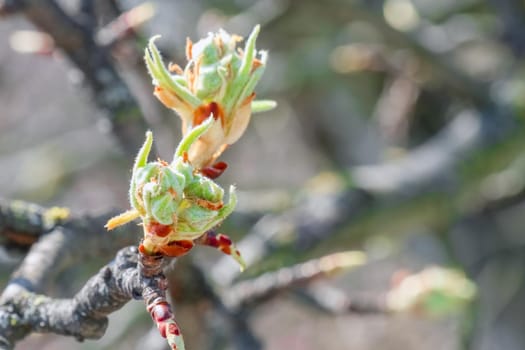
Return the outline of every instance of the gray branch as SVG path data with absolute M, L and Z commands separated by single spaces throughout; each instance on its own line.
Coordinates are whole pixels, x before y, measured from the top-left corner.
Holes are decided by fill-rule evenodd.
M 82 22 L 70 16 L 53 0 L 12 0 L 0 3 L 0 13 L 22 12 L 29 21 L 39 29 L 50 35 L 54 40 L 56 47 L 62 50 L 71 61 L 82 73 L 86 83 L 92 90 L 96 104 L 109 123 L 111 129 L 127 154 L 134 154 L 141 144 L 147 126 L 140 109 L 132 93 L 119 74 L 107 48 L 98 45 L 95 39 L 96 31 L 90 24 L 97 22 L 96 18 L 89 19 L 89 13 L 83 13 Z
M 137 267 L 138 261 L 138 253 L 136 247 L 128 247 L 119 251 L 114 261 L 104 267 L 84 285 L 82 289 L 71 299 L 55 299 L 28 291 L 25 287 L 12 280 L 8 288 L 13 292 L 0 308 L 0 349 L 10 349 L 14 347 L 15 342 L 23 338 L 31 332 L 51 332 L 75 337 L 80 340 L 85 339 L 97 339 L 103 335 L 107 326 L 107 315 L 119 309 L 132 298 L 141 298 L 146 291 L 159 290 L 159 278 L 155 276 L 148 278 L 142 277 Z
M 262 218 L 238 245 L 249 265 L 258 265 L 250 271 L 253 275 L 306 260 L 311 257 L 351 248 L 361 237 L 381 231 L 396 232 L 397 227 L 403 228 L 418 223 L 448 225 L 457 217 L 454 213 L 459 208 L 465 212 L 474 209 L 483 198 L 469 198 L 477 193 L 475 185 L 490 174 L 501 169 L 498 159 L 512 159 L 520 154 L 524 130 L 517 127 L 511 116 L 499 110 L 489 110 L 481 114 L 470 112 L 461 113 L 437 135 L 423 145 L 413 150 L 402 159 L 387 163 L 352 168 L 347 175 L 351 180 L 351 186 L 342 186 L 332 193 L 313 193 L 303 196 L 299 205 L 280 214 L 269 215 Z M 222 259 L 213 268 L 211 276 L 216 283 L 226 286 L 231 284 L 240 272 L 226 259 Z

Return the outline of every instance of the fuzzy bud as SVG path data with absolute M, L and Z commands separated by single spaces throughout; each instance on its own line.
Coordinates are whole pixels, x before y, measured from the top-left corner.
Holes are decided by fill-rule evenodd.
M 169 70 L 165 67 L 159 52 L 154 42 L 158 37 L 153 37 L 146 49 L 145 60 L 155 86 L 155 94 L 164 105 L 176 111 L 182 119 L 183 136 L 212 115 L 214 120 L 209 130 L 196 141 L 188 151 L 188 157 L 195 169 L 199 170 L 211 165 L 227 147 L 237 141 L 243 134 L 249 122 L 251 113 L 269 110 L 275 107 L 275 101 L 254 101 L 254 89 L 266 67 L 267 55 L 266 51 L 256 51 L 255 44 L 260 28 L 256 26 L 246 41 L 244 50 L 237 49 L 237 43 L 242 39 L 238 36 L 229 34 L 222 29 L 215 33 L 209 33 L 207 37 L 193 44 L 189 39 L 186 50 L 188 63 L 183 71 L 178 65 L 171 65 Z
M 234 187 L 230 187 L 228 203 L 224 203 L 224 190 L 212 180 L 194 172 L 184 155 L 194 142 L 211 127 L 213 119 L 209 119 L 190 131 L 181 142 L 176 152 L 172 163 L 161 161 L 151 162 L 147 161 L 151 148 L 153 139 L 151 131 L 147 133 L 145 142 L 138 154 L 134 166 L 129 195 L 133 210 L 125 213 L 109 221 L 107 227 L 111 229 L 140 216 L 143 220 L 144 232 L 143 247 L 148 254 L 163 253 L 170 256 L 169 251 L 176 252 L 177 256 L 193 247 L 192 241 L 198 238 L 207 231 L 221 223 L 234 209 L 236 202 Z M 165 247 L 179 241 L 186 242 L 178 245 L 171 250 Z

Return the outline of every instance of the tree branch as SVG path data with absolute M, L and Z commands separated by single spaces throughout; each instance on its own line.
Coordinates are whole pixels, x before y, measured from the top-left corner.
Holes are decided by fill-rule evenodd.
M 366 256 L 360 252 L 344 252 L 333 254 L 289 267 L 285 267 L 273 272 L 268 272 L 256 278 L 239 282 L 234 285 L 223 293 L 223 298 L 228 306 L 234 309 L 249 309 L 259 304 L 263 301 L 267 300 L 284 291 L 290 290 L 296 287 L 305 285 L 320 278 L 329 276 L 339 272 L 360 266 L 366 262 Z
M 523 150 L 525 129 L 517 127 L 512 118 L 500 111 L 487 111 L 482 114 L 462 113 L 436 136 L 401 159 L 387 163 L 353 168 L 349 173 L 351 187 L 344 184 L 334 185 L 334 190 L 327 193 L 312 192 L 302 197 L 301 204 L 278 215 L 269 215 L 262 218 L 238 245 L 249 266 L 257 263 L 257 268 L 250 268 L 246 273 L 256 275 L 269 270 L 274 270 L 284 265 L 289 265 L 331 252 L 349 249 L 364 236 L 376 232 L 387 232 L 394 233 L 407 227 L 421 224 L 445 226 L 453 223 L 459 213 L 465 213 L 475 209 L 485 200 L 479 193 L 480 182 L 488 175 L 503 168 Z M 238 272 L 227 259 L 222 259 L 214 266 L 211 275 L 217 284 L 228 285 L 238 276 Z
M 44 291 L 53 277 L 65 268 L 82 259 L 87 259 L 98 256 L 113 256 L 116 251 L 124 246 L 136 243 L 140 232 L 140 227 L 132 226 L 109 232 L 102 228 L 106 221 L 116 213 L 110 213 L 93 217 L 88 216 L 80 217 L 72 215 L 67 217 L 57 215 L 57 208 L 46 209 L 30 203 L 19 201 L 7 202 L 9 201 L 0 201 L 0 237 L 3 237 L 4 244 L 11 242 L 13 237 L 30 237 L 31 241 L 26 242 L 26 247 L 30 248 L 27 255 L 13 275 L 12 280 L 30 291 L 39 292 Z M 8 285 L 1 299 L 5 300 L 11 293 Z
M 97 44 L 95 40 L 96 31 L 92 27 L 83 24 L 93 22 L 85 19 L 81 22 L 77 21 L 63 11 L 61 7 L 53 0 L 13 0 L 0 5 L 0 12 L 9 13 L 19 9 L 36 27 L 50 35 L 53 39 L 56 47 L 61 49 L 82 73 L 93 93 L 98 107 L 110 123 L 112 131 L 116 136 L 126 153 L 134 154 L 141 144 L 147 125 L 136 101 L 128 87 L 119 75 L 107 49 Z
M 56 299 L 31 292 L 15 281 L 11 282 L 9 287 L 14 293 L 10 293 L 0 308 L 0 349 L 11 349 L 16 342 L 32 332 L 51 332 L 68 336 L 73 336 L 79 340 L 100 338 L 104 333 L 108 324 L 107 315 L 121 308 L 131 299 L 143 299 L 162 336 L 167 338 L 172 349 L 184 349 L 180 332 L 166 299 L 165 290 L 167 285 L 162 271 L 163 259 L 139 254 L 136 247 L 128 247 L 119 251 L 113 261 L 104 267 L 84 285 L 82 289 L 71 299 Z
M 119 309 L 132 298 L 136 298 L 142 295 L 142 291 L 156 281 L 152 279 L 143 280 L 139 278 L 139 273 L 137 268 L 137 251 L 135 247 L 130 247 L 120 250 L 114 261 L 100 270 L 95 276 L 90 279 L 73 299 L 54 299 L 27 291 L 21 285 L 10 284 L 18 292 L 11 295 L 0 308 L 0 332 L 5 340 L 3 347 L 8 349 L 14 346 L 15 342 L 32 332 L 52 332 L 60 334 L 73 336 L 80 340 L 100 338 L 104 333 L 107 325 L 107 315 Z
M 48 286 L 60 271 L 76 262 L 98 256 L 113 256 L 114 252 L 123 246 L 136 243 L 142 230 L 140 226 L 130 225 L 107 232 L 103 227 L 105 222 L 117 213 L 110 213 L 93 217 L 87 216 L 79 217 L 74 215 L 54 221 L 43 219 L 55 209 L 47 209 L 30 203 L 19 201 L 0 201 L 0 236 L 6 238 L 7 233 L 19 235 L 29 231 L 36 242 L 30 248 L 28 254 L 13 275 L 0 300 L 5 303 L 20 295 L 21 291 L 33 297 L 23 300 L 25 306 L 38 299 Z M 176 269 L 168 272 L 172 285 L 181 292 L 179 298 L 183 302 L 199 299 L 208 299 L 224 320 L 224 325 L 238 349 L 248 348 L 257 349 L 261 346 L 247 325 L 244 317 L 226 307 L 215 290 L 209 283 L 201 270 L 191 262 L 191 258 L 187 257 Z M 142 293 L 150 306 L 148 310 L 154 319 L 158 319 L 157 328 L 170 339 L 169 329 L 174 330 L 174 323 L 164 294 L 159 294 L 159 290 L 151 289 Z M 147 266 L 145 276 L 158 274 L 162 266 L 161 261 L 152 260 Z M 6 321 L 18 322 L 19 316 L 9 316 L 7 310 L 3 310 Z M 27 334 L 17 329 L 13 336 L 23 337 Z M 174 345 L 178 341 L 175 336 Z M 162 282 L 165 286 L 168 282 Z M 0 329 L 0 335 L 4 332 Z M 55 302 L 54 298 L 49 301 Z M 65 334 L 61 331 L 56 333 Z

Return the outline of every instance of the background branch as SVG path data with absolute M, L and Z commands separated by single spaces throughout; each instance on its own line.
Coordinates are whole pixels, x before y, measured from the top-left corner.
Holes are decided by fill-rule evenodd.
M 139 107 L 129 88 L 119 75 L 107 49 L 98 45 L 95 41 L 96 32 L 91 24 L 98 22 L 96 18 L 92 18 L 94 11 L 88 11 L 83 13 L 82 21 L 77 21 L 70 16 L 53 0 L 31 0 L 27 1 L 13 0 L 10 8 L 14 8 L 22 12 L 29 21 L 33 23 L 36 27 L 50 35 L 53 39 L 56 47 L 61 50 L 82 73 L 83 77 L 92 91 L 99 109 L 110 125 L 109 129 L 114 133 L 127 154 L 133 154 L 140 146 L 147 127 Z
M 402 159 L 383 164 L 353 168 L 350 172 L 352 186 L 346 187 L 344 181 L 338 180 L 340 185 L 334 185 L 332 193 L 313 193 L 304 197 L 300 205 L 279 215 L 269 215 L 262 218 L 239 244 L 249 265 L 258 264 L 251 272 L 255 274 L 274 269 L 283 264 L 291 264 L 319 254 L 347 249 L 368 234 L 387 230 L 393 233 L 422 223 L 442 226 L 453 224 L 455 210 L 465 213 L 476 208 L 485 200 L 479 196 L 478 186 L 485 177 L 505 167 L 505 160 L 511 160 L 521 152 L 524 131 L 520 128 L 510 128 L 514 124 L 511 119 L 498 119 L 498 127 L 494 128 L 494 115 L 477 115 L 467 111 L 459 115 L 440 133 L 424 145 L 412 151 Z M 225 258 L 215 266 L 212 274 L 215 283 L 230 284 L 238 273 Z M 281 243 L 284 236 L 293 238 Z M 472 171 L 463 172 L 467 166 Z M 458 194 L 450 197 L 451 192 Z

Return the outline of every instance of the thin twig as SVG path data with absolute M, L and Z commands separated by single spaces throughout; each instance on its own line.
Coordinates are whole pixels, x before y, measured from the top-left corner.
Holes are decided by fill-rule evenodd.
M 305 285 L 317 279 L 331 275 L 335 273 L 361 265 L 366 262 L 366 256 L 360 252 L 343 252 L 329 255 L 303 263 L 288 267 L 282 268 L 274 272 L 268 272 L 256 278 L 240 282 L 225 291 L 223 297 L 227 305 L 235 309 L 248 309 L 272 297 L 277 294 L 299 286 Z
M 111 256 L 119 249 L 136 242 L 141 232 L 141 227 L 130 225 L 124 228 L 119 228 L 108 233 L 103 227 L 107 220 L 119 212 L 115 211 L 93 216 L 87 215 L 81 216 L 69 213 L 68 209 L 55 207 L 49 208 L 42 207 L 33 203 L 15 200 L 11 201 L 3 199 L 0 203 L 0 242 L 4 244 L 15 243 L 28 248 L 40 239 L 54 232 L 60 231 L 64 237 L 59 246 L 47 244 L 55 250 L 63 249 L 75 257 L 76 261 L 83 258 Z
M 365 295 L 356 295 L 350 296 L 344 291 L 325 283 L 314 283 L 306 288 L 294 290 L 294 294 L 305 300 L 310 304 L 321 310 L 330 314 L 337 315 L 348 313 L 361 314 L 387 314 L 393 312 L 388 307 L 384 293 L 379 295 L 371 295 L 368 293 Z

